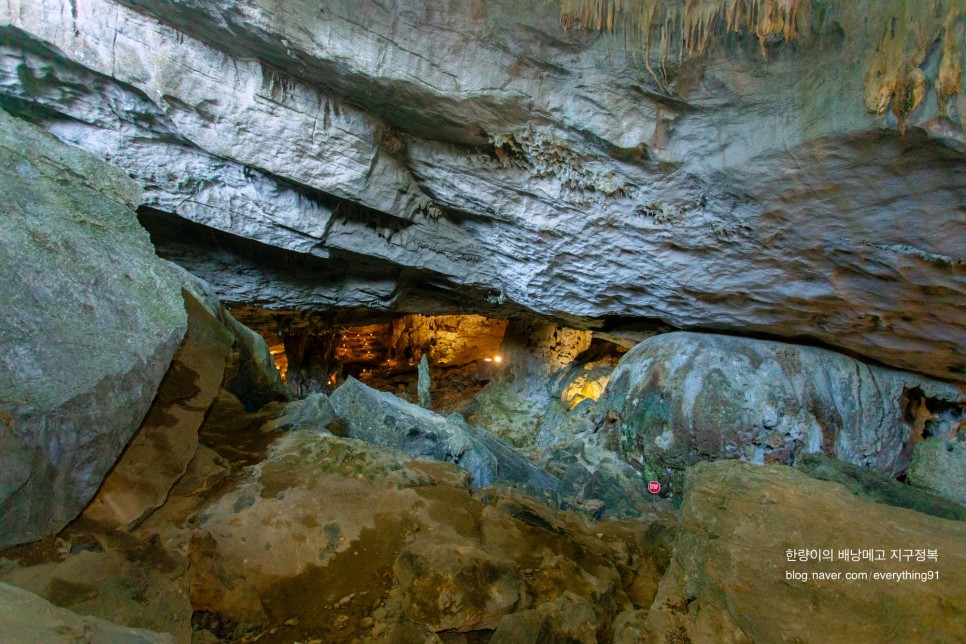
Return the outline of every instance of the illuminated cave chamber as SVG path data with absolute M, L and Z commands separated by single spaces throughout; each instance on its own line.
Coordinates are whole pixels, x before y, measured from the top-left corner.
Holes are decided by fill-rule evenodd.
M 443 413 L 461 410 L 492 381 L 509 380 L 523 386 L 528 379 L 545 387 L 569 410 L 585 400 L 596 400 L 602 393 L 611 370 L 626 348 L 612 341 L 595 336 L 592 331 L 572 329 L 544 321 L 499 319 L 474 314 L 433 316 L 413 314 L 387 320 L 331 325 L 318 314 L 289 311 L 271 311 L 250 307 L 236 307 L 231 313 L 264 336 L 283 380 L 295 396 L 302 397 L 315 392 L 330 392 L 350 377 L 413 402 L 417 401 L 417 371 L 422 356 L 426 355 L 430 368 L 434 408 Z

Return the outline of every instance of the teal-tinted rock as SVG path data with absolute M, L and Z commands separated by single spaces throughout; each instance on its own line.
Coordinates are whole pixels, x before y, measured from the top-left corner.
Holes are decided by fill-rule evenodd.
M 609 419 L 603 426 L 606 440 L 619 445 L 626 458 L 638 468 L 646 479 L 662 482 L 662 494 L 679 495 L 685 469 L 697 462 L 724 459 L 739 459 L 757 463 L 792 463 L 802 454 L 823 453 L 890 477 L 905 471 L 908 464 L 907 444 L 914 434 L 916 400 L 925 400 L 928 408 L 951 408 L 961 415 L 966 396 L 957 386 L 912 373 L 866 364 L 839 353 L 814 347 L 706 333 L 675 332 L 647 338 L 622 357 L 597 405 L 597 416 Z M 930 416 L 921 422 L 949 421 Z
M 32 541 L 62 527 L 84 508 L 142 421 L 187 327 L 180 280 L 169 264 L 158 258 L 133 209 L 140 199 L 138 187 L 120 171 L 0 111 L 0 263 L 4 273 L 0 285 L 0 443 L 6 446 L 0 453 L 0 546 Z

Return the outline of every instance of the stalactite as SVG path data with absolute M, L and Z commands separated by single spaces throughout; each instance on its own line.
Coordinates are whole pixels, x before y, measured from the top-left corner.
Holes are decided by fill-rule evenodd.
M 966 18 L 963 14 L 955 11 L 949 11 L 943 25 L 943 53 L 936 84 L 937 94 L 937 108 L 940 116 L 947 116 L 947 103 L 950 98 L 959 94 L 962 88 L 962 80 L 964 64 L 964 22 Z M 960 110 L 960 118 L 966 120 L 966 116 Z
M 966 6 L 959 0 L 694 0 L 560 0 L 561 24 L 567 29 L 581 28 L 605 32 L 623 31 L 632 35 L 640 45 L 645 68 L 662 89 L 668 90 L 667 62 L 674 47 L 678 48 L 682 59 L 703 55 L 715 39 L 726 32 L 746 32 L 757 37 L 762 58 L 767 58 L 767 43 L 779 37 L 786 43 L 805 39 L 811 33 L 812 9 L 819 4 L 838 13 L 862 19 L 850 21 L 864 29 L 881 24 L 881 34 L 867 58 L 863 98 L 869 113 L 884 117 L 889 107 L 898 120 L 900 132 L 904 132 L 907 118 L 923 100 L 930 83 L 922 68 L 928 54 L 941 41 L 941 59 L 937 76 L 932 83 L 936 87 L 939 116 L 948 116 L 948 100 L 955 98 L 960 118 L 964 123 L 962 88 L 964 61 L 963 37 L 966 18 Z M 658 71 L 651 62 L 654 48 L 658 62 Z M 860 38 L 858 34 L 846 34 L 846 38 Z

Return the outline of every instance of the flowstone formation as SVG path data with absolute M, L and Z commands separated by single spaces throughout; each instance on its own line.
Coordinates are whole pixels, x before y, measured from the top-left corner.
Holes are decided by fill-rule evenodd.
M 958 448 L 954 430 L 966 420 L 966 394 L 955 385 L 922 378 L 914 374 L 864 364 L 846 356 L 822 349 L 710 334 L 670 333 L 644 340 L 624 356 L 612 374 L 597 413 L 603 418 L 604 440 L 619 444 L 626 457 L 644 472 L 645 478 L 671 478 L 670 491 L 680 488 L 686 468 L 700 461 L 738 458 L 757 463 L 792 463 L 800 455 L 819 452 L 893 478 L 908 471 L 913 450 L 926 451 L 916 443 L 929 436 L 952 450 Z M 932 467 L 925 469 L 950 475 L 951 469 Z

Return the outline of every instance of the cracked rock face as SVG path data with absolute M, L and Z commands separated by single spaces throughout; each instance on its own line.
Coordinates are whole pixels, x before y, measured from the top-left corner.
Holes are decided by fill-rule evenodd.
M 878 22 L 846 9 L 812 26 L 812 38 L 794 46 L 769 45 L 765 61 L 755 40 L 724 36 L 699 58 L 667 60 L 668 84 L 657 84 L 613 37 L 562 29 L 553 3 L 460 1 L 441 6 L 420 0 L 311 2 L 307 0 L 10 0 L 0 10 L 1 103 L 125 170 L 145 187 L 143 205 L 228 234 L 241 245 L 259 243 L 287 259 L 270 262 L 231 246 L 212 254 L 182 238 L 162 250 L 212 283 L 226 301 L 329 310 L 364 308 L 398 312 L 527 311 L 586 328 L 606 318 L 656 319 L 679 328 L 717 329 L 811 339 L 901 368 L 966 381 L 966 272 L 962 250 L 966 236 L 966 159 L 961 96 L 938 104 L 933 88 L 903 120 L 906 134 L 868 112 L 863 96 L 866 53 L 879 42 Z M 946 42 L 925 57 L 923 67 L 939 67 Z M 944 88 L 953 87 L 954 66 L 942 65 Z
M 131 206 L 138 189 L 123 173 L 0 111 L 0 199 L 4 210 L 0 222 L 0 262 L 6 275 L 0 284 L 0 484 L 0 546 L 24 543 L 65 527 L 91 499 L 143 419 L 187 328 L 178 270 L 157 257 Z

